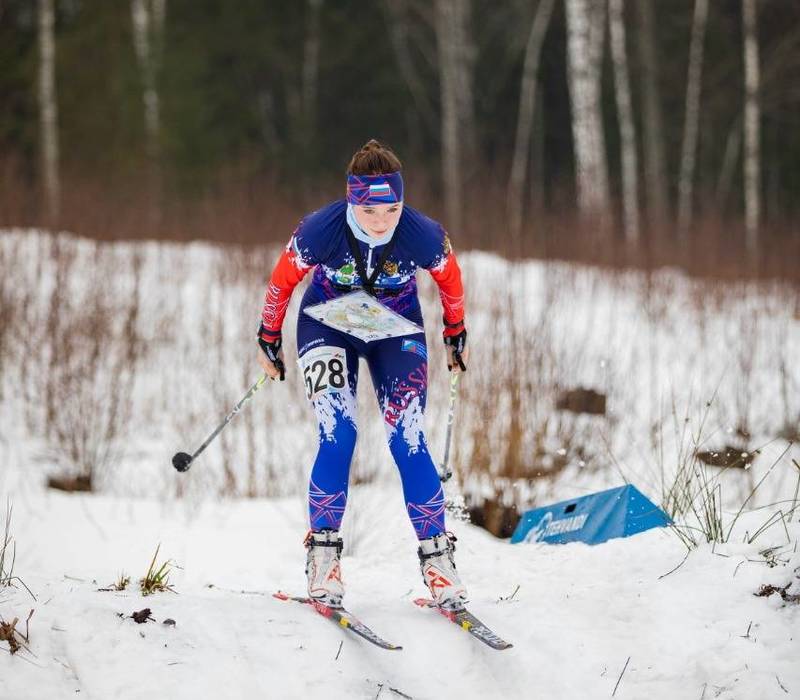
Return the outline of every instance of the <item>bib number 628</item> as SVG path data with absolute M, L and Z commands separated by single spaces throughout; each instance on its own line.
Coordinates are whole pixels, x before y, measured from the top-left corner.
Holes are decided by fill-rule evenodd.
M 321 393 L 342 391 L 347 385 L 346 360 L 344 349 L 333 347 L 320 347 L 309 352 L 301 358 L 302 369 L 307 398 L 311 400 Z

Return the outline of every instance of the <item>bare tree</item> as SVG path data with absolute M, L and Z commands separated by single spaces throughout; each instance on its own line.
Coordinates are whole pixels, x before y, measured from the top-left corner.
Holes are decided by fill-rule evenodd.
M 473 168 L 476 155 L 476 141 L 473 90 L 473 67 L 475 51 L 471 41 L 469 29 L 469 0 L 436 0 L 436 18 L 435 25 L 439 58 L 442 119 L 442 161 L 446 216 L 448 227 L 454 230 L 461 230 L 463 223 L 463 190 Z
M 150 224 L 156 226 L 160 218 L 160 202 L 161 182 L 160 159 L 160 134 L 161 130 L 160 99 L 157 80 L 163 48 L 163 32 L 166 9 L 166 0 L 131 0 L 131 11 L 134 47 L 142 80 L 142 92 L 147 156 L 149 170 L 148 175 L 150 195 Z
M 409 46 L 411 40 L 409 25 L 407 0 L 385 0 L 381 3 L 390 39 L 400 73 L 410 92 L 416 108 L 416 112 L 431 131 L 435 131 L 436 123 L 434 108 L 425 86 L 424 80 L 417 69 L 412 58 Z
M 639 14 L 638 48 L 642 72 L 641 88 L 643 117 L 642 121 L 644 156 L 644 173 L 647 192 L 648 213 L 650 222 L 656 224 L 664 223 L 668 215 L 668 202 L 661 105 L 653 0 L 638 0 L 633 4 L 638 8 Z
M 693 210 L 693 187 L 699 124 L 700 95 L 704 46 L 708 9 L 708 0 L 695 0 L 687 80 L 684 130 L 681 157 L 681 163 L 678 187 L 678 234 L 681 241 L 686 242 L 692 222 Z
M 156 78 L 160 60 L 160 54 L 166 7 L 166 0 L 131 0 L 131 6 L 134 46 L 142 77 L 143 89 L 142 97 L 143 101 L 148 156 L 153 159 L 157 158 L 159 150 L 160 116 L 160 102 Z
M 536 93 L 541 52 L 555 0 L 539 0 L 526 46 L 520 90 L 520 98 L 512 163 L 509 180 L 507 202 L 510 232 L 514 248 L 519 250 L 521 242 L 522 216 L 523 212 L 524 187 L 528 162 L 531 150 L 530 145 L 534 125 Z
M 60 209 L 60 197 L 58 115 L 55 76 L 55 48 L 53 0 L 38 0 L 38 30 L 39 64 L 38 84 L 42 171 L 48 221 L 52 224 L 58 221 Z
M 576 164 L 576 181 L 579 209 L 583 217 L 601 215 L 607 213 L 609 195 L 605 141 L 603 128 L 600 93 L 605 22 L 605 0 L 565 0 L 567 24 L 568 80 L 572 114 L 572 126 Z
M 742 5 L 744 68 L 745 72 L 744 141 L 744 191 L 746 238 L 748 251 L 754 255 L 757 251 L 761 203 L 760 196 L 761 181 L 760 168 L 760 116 L 759 91 L 760 76 L 759 63 L 759 49 L 757 31 L 757 10 L 755 0 L 743 0 Z
M 313 135 L 316 123 L 317 100 L 319 69 L 320 35 L 320 16 L 322 0 L 308 0 L 309 19 L 305 39 L 302 78 L 302 94 L 304 121 L 307 132 L 307 138 Z
M 609 0 L 609 25 L 615 81 L 615 92 L 620 131 L 623 192 L 623 212 L 625 237 L 628 244 L 637 244 L 639 237 L 640 221 L 638 195 L 638 166 L 636 142 L 636 134 L 632 106 L 626 47 L 626 36 L 624 20 L 624 0 Z

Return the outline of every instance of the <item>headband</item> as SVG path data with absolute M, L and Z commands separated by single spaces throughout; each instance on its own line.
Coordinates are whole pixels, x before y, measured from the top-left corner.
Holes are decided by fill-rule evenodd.
M 349 204 L 362 206 L 379 204 L 396 203 L 403 201 L 403 181 L 400 171 L 391 173 L 375 175 L 347 175 L 347 190 L 346 199 Z

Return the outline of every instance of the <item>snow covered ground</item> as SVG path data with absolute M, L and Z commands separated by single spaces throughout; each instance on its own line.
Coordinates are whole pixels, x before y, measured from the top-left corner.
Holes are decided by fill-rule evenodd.
M 368 381 L 362 382 L 360 436 L 344 530 L 346 604 L 379 634 L 405 648 L 394 653 L 373 648 L 301 606 L 272 599 L 275 590 L 302 593 L 306 513 L 303 493 L 315 448 L 314 429 L 298 377 L 266 387 L 187 474 L 179 475 L 168 465 L 172 453 L 197 445 L 257 376 L 252 332 L 274 251 L 244 251 L 208 245 L 136 244 L 100 245 L 73 237 L 18 231 L 0 234 L 0 497 L 0 517 L 10 497 L 17 556 L 14 570 L 37 597 L 34 601 L 22 587 L 0 589 L 0 618 L 31 617 L 29 650 L 11 656 L 0 641 L 0 699 L 109 698 L 594 698 L 800 698 L 800 606 L 753 594 L 768 583 L 800 595 L 799 509 L 785 522 L 796 497 L 800 400 L 800 299 L 795 291 L 777 284 L 706 285 L 669 270 L 650 276 L 534 262 L 514 264 L 478 252 L 460 255 L 468 285 L 473 369 L 463 382 L 453 462 L 475 493 L 504 483 L 521 507 L 561 500 L 631 481 L 658 503 L 674 470 L 695 448 L 742 444 L 759 451 L 751 468 L 711 473 L 726 507 L 726 524 L 765 474 L 727 544 L 703 545 L 689 554 L 674 533 L 665 529 L 597 546 L 510 545 L 469 524 L 449 522 L 459 538 L 457 562 L 471 593 L 472 611 L 516 646 L 497 653 L 411 600 L 423 593 L 411 531 Z M 554 408 L 557 391 L 581 384 L 607 393 L 609 410 L 605 417 L 574 416 Z M 436 455 L 443 440 L 447 379 L 433 352 L 427 436 Z M 160 542 L 160 558 L 176 561 L 171 592 L 143 598 L 134 591 Z M 96 495 L 66 495 L 44 489 L 47 476 L 93 466 Z M 435 291 L 421 276 L 426 318 L 437 319 Z M 128 592 L 103 592 L 123 571 L 134 579 Z M 138 625 L 128 616 L 149 606 L 156 621 Z M 750 545 L 743 542 L 767 522 L 774 523 Z M 291 364 L 293 324 L 286 324 L 286 343 Z M 431 348 L 440 342 L 433 322 L 428 327 Z
M 667 269 L 650 275 L 534 261 L 513 264 L 490 254 L 460 253 L 466 287 L 472 370 L 461 385 L 453 457 L 469 493 L 511 500 L 523 508 L 617 486 L 627 478 L 658 503 L 682 455 L 695 448 L 761 450 L 748 474 L 736 469 L 723 477 L 722 498 L 736 507 L 800 429 L 800 294 L 779 282 L 710 284 Z M 295 363 L 294 326 L 301 289 L 295 293 L 284 328 L 289 381 L 268 385 L 203 456 L 203 476 L 178 489 L 167 466 L 173 453 L 197 446 L 259 375 L 253 338 L 262 302 L 264 281 L 275 259 L 275 250 L 157 242 L 102 244 L 72 236 L 26 231 L 0 233 L 0 341 L 0 437 L 14 461 L 44 476 L 92 468 L 96 488 L 109 495 L 168 498 L 178 494 L 195 499 L 210 493 L 278 497 L 302 493 L 315 452 L 315 429 Z M 438 320 L 442 310 L 429 275 L 419 274 L 430 349 L 427 436 L 433 450 L 441 455 L 448 392 Z M 394 472 L 366 372 L 360 382 L 359 440 L 352 475 L 354 482 L 393 483 Z M 560 391 L 580 386 L 600 391 L 608 397 L 605 417 L 578 415 L 555 409 Z M 761 506 L 787 497 L 796 476 L 790 458 L 800 459 L 800 449 L 793 447 L 750 503 Z
M 800 605 L 784 605 L 777 594 L 764 598 L 753 595 L 764 582 L 782 586 L 794 580 L 790 593 L 800 593 L 799 523 L 789 526 L 790 544 L 782 527 L 772 529 L 752 545 L 705 546 L 689 554 L 670 531 L 658 530 L 596 546 L 509 545 L 468 524 L 453 523 L 458 539 L 457 561 L 470 590 L 473 611 L 516 646 L 508 651 L 492 651 L 436 614 L 416 608 L 410 600 L 424 592 L 416 564 L 414 537 L 404 515 L 398 488 L 356 487 L 352 498 L 359 521 L 347 523 L 348 550 L 343 560 L 347 602 L 377 633 L 405 648 L 401 651 L 382 651 L 351 635 L 306 608 L 270 597 L 276 589 L 302 593 L 304 512 L 300 499 L 207 502 L 199 506 L 111 497 L 27 492 L 16 497 L 13 523 L 18 546 L 17 569 L 38 598 L 34 602 L 22 589 L 0 591 L 0 613 L 6 620 L 36 610 L 30 622 L 30 652 L 0 653 L 0 697 L 18 700 L 186 698 L 415 698 L 608 698 L 636 698 L 800 698 Z M 143 598 L 135 592 L 97 592 L 127 573 L 135 579 L 144 574 L 159 541 L 162 555 L 178 562 L 171 579 L 176 591 Z M 149 606 L 155 621 L 137 625 L 128 615 Z M 740 523 L 752 532 L 765 519 L 755 512 Z M 772 568 L 760 551 L 777 545 Z

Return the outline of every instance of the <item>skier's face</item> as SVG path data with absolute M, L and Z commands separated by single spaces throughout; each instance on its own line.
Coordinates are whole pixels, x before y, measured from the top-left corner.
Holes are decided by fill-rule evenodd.
M 381 237 L 397 226 L 402 212 L 403 202 L 398 203 L 371 205 L 354 205 L 353 208 L 356 220 L 363 230 L 371 236 L 376 237 Z

